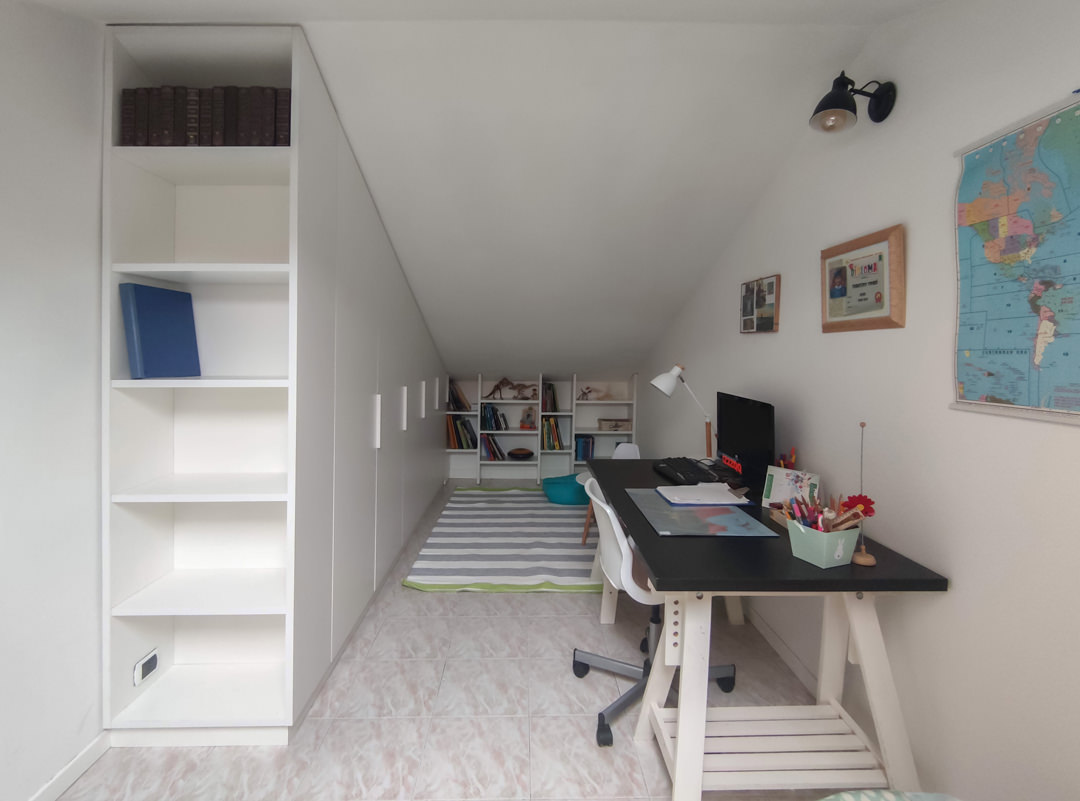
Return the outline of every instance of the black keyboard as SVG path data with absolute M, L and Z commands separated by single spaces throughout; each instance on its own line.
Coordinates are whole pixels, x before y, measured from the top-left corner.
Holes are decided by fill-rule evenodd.
M 715 482 L 719 480 L 719 476 L 696 460 L 686 457 L 667 457 L 654 462 L 653 467 L 657 473 L 676 485 L 695 485 L 693 484 Z

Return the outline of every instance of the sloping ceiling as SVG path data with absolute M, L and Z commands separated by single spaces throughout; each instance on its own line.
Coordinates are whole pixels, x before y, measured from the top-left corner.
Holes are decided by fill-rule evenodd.
M 761 190 L 785 165 L 787 151 L 797 137 L 813 135 L 806 124 L 813 107 L 861 47 L 865 28 L 941 0 L 562 0 L 416 0 L 50 0 L 47 5 L 110 22 L 301 22 L 410 283 L 449 371 L 462 374 L 617 373 L 634 368 L 706 271 L 718 266 L 733 273 L 732 284 L 771 272 L 775 265 L 721 264 L 725 239 L 748 214 Z M 903 113 L 902 76 L 872 76 L 901 83 L 897 113 Z

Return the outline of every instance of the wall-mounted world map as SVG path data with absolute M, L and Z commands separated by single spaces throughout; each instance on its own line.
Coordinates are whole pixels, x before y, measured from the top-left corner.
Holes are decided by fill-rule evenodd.
M 957 194 L 958 311 L 956 362 L 957 400 L 981 404 L 1080 414 L 1080 103 L 1044 117 L 962 155 L 962 171 Z

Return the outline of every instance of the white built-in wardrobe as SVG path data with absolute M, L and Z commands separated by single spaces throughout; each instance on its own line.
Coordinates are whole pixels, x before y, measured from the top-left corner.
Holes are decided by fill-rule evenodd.
M 114 745 L 284 743 L 311 703 L 314 693 L 445 476 L 444 421 L 437 395 L 447 386 L 440 362 L 301 29 L 289 27 L 147 27 L 111 27 L 106 57 L 103 201 L 103 466 L 104 722 Z M 291 89 L 290 143 L 286 146 L 137 146 L 121 144 L 121 91 L 134 87 L 228 85 Z M 131 379 L 118 286 L 125 281 L 191 292 L 202 374 L 197 378 Z M 157 665 L 143 680 L 146 658 Z

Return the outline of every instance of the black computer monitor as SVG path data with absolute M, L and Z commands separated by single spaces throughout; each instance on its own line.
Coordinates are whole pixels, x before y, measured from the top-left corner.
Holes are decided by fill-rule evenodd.
M 722 392 L 717 392 L 716 424 L 717 460 L 723 472 L 732 473 L 755 494 L 760 497 L 768 467 L 774 461 L 774 409 L 771 404 Z

